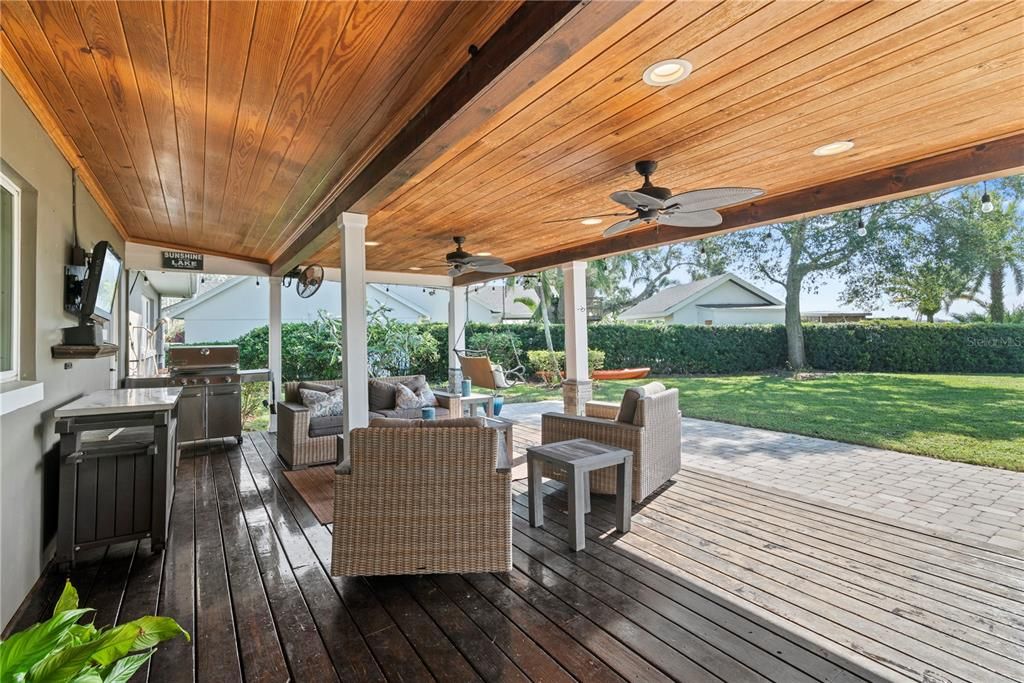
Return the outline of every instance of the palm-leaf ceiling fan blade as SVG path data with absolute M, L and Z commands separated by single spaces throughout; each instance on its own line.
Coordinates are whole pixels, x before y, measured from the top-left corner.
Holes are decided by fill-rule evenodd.
M 695 212 L 723 207 L 750 200 L 762 196 L 764 191 L 758 188 L 730 187 L 709 188 L 680 193 L 669 198 L 665 203 L 666 208 L 686 212 Z
M 614 212 L 616 213 L 594 214 L 554 220 L 543 221 L 542 224 L 558 223 L 583 220 L 591 218 L 616 217 L 621 216 L 628 216 L 633 214 L 635 212 Z
M 650 222 L 646 219 L 642 218 L 634 218 L 615 223 L 603 232 L 603 236 L 607 238 L 628 230 L 645 223 Z
M 638 209 L 642 208 L 651 209 L 661 209 L 665 207 L 665 203 L 661 200 L 643 193 L 635 191 L 618 191 L 611 194 L 610 199 L 631 209 Z
M 711 209 L 693 212 L 662 212 L 656 219 L 658 223 L 669 226 L 676 227 L 691 227 L 695 228 L 712 227 L 720 225 L 723 221 L 722 215 L 716 211 Z
M 453 266 L 448 270 L 447 275 L 450 277 L 457 277 L 465 273 L 471 272 L 475 269 L 471 267 L 457 266 Z
M 493 256 L 470 255 L 463 258 L 461 262 L 467 265 L 480 266 L 495 264 L 501 264 L 505 262 L 501 259 Z
M 498 263 L 494 264 L 476 265 L 471 266 L 473 270 L 484 273 L 503 274 L 510 274 L 515 272 L 513 268 L 503 263 Z

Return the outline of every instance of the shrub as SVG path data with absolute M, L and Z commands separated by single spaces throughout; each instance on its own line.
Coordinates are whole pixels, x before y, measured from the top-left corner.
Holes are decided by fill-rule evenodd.
M 807 358 L 812 367 L 823 370 L 893 372 L 1024 373 L 1024 326 L 1005 324 L 936 324 L 901 321 L 868 321 L 857 323 L 804 325 Z M 604 368 L 650 367 L 655 374 L 732 374 L 785 368 L 787 354 L 785 329 L 780 325 L 720 327 L 709 326 L 597 324 L 588 329 L 590 348 L 604 353 Z M 333 361 L 334 347 L 329 332 L 317 323 L 295 323 L 283 325 L 283 380 L 339 377 L 341 367 Z M 466 331 L 468 342 L 459 348 L 487 349 L 496 363 L 515 365 L 507 355 L 513 338 L 531 373 L 551 365 L 535 352 L 546 349 L 542 325 L 493 325 L 470 323 Z M 432 382 L 447 381 L 447 326 L 440 322 L 408 326 L 431 338 L 436 354 L 415 358 L 407 371 L 425 374 Z M 243 369 L 267 366 L 267 327 L 260 327 L 239 338 Z M 556 348 L 563 348 L 564 326 L 552 325 L 552 337 Z
M 554 362 L 558 364 L 557 372 L 563 372 L 565 367 L 565 351 L 554 351 L 555 361 L 552 361 L 552 353 L 545 349 L 543 350 L 532 350 L 528 352 L 528 369 L 535 373 L 545 373 L 549 376 L 554 376 L 556 371 L 554 367 Z M 588 353 L 588 368 L 591 373 L 596 369 L 603 369 L 606 355 L 602 350 L 590 349 Z

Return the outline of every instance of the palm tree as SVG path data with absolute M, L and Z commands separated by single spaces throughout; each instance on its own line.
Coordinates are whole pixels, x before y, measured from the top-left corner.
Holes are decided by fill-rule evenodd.
M 997 192 L 992 192 L 993 208 L 988 212 L 980 211 L 981 198 L 974 192 L 966 192 L 951 206 L 953 219 L 960 222 L 959 228 L 976 241 L 977 249 L 969 285 L 960 297 L 978 303 L 986 310 L 992 322 L 1004 322 L 1006 315 L 1006 277 L 1012 278 L 1018 292 L 1024 291 L 1024 229 L 1020 217 L 1020 208 L 1017 199 L 1005 199 Z M 988 286 L 988 302 L 982 300 L 980 293 L 986 282 Z

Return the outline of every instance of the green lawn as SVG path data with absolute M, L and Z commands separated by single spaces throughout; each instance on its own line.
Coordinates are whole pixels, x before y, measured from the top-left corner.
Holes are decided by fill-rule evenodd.
M 718 377 L 664 377 L 655 379 L 680 390 L 680 407 L 684 416 L 707 419 L 878 447 L 962 462 L 1024 471 L 1024 375 L 926 375 L 853 373 L 802 381 L 774 375 L 753 375 Z M 505 393 L 507 403 L 534 401 L 560 397 L 560 390 L 536 385 L 520 385 Z M 636 381 L 619 382 L 605 381 L 595 385 L 595 399 L 618 400 L 625 386 L 636 385 Z

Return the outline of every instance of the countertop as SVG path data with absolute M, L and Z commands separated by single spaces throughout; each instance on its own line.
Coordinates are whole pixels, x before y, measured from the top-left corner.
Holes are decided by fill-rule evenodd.
M 178 400 L 182 389 L 175 387 L 162 387 L 158 388 L 102 390 L 90 393 L 55 410 L 54 415 L 58 418 L 92 415 L 119 414 L 139 412 L 148 412 L 172 409 Z

